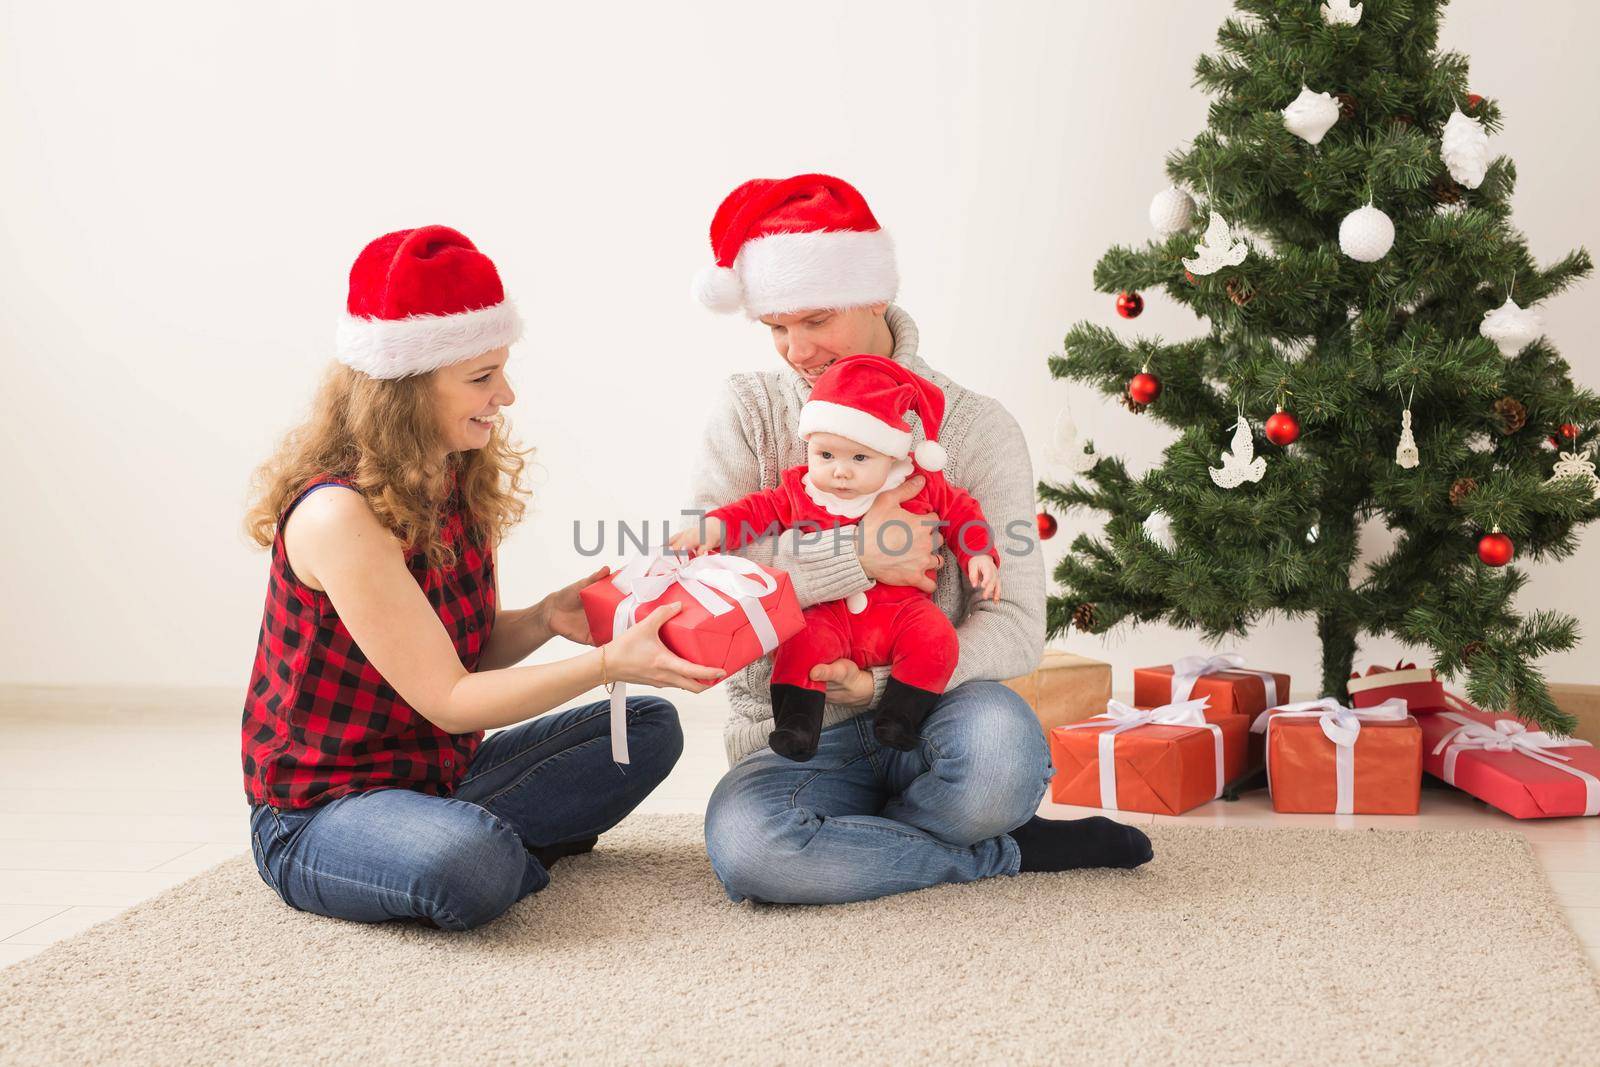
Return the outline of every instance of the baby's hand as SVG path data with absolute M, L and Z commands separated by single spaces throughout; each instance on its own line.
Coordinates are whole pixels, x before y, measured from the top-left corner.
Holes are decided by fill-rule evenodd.
M 980 590 L 982 596 L 992 601 L 999 601 L 1001 593 L 1001 587 L 998 571 L 998 566 L 990 556 L 975 556 L 968 564 L 968 576 L 973 585 Z
M 668 544 L 668 548 L 676 552 L 692 551 L 695 556 L 702 555 L 721 546 L 724 529 L 721 519 L 710 516 L 705 516 L 687 528 L 673 535 Z

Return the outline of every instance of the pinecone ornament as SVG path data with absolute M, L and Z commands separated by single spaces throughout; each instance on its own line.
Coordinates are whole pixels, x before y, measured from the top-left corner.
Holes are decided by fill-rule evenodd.
M 1461 659 L 1464 664 L 1470 664 L 1471 660 L 1483 651 L 1485 645 L 1480 641 L 1474 640 L 1466 643 L 1461 650 Z
M 1432 185 L 1432 192 L 1434 200 L 1440 204 L 1455 204 L 1461 201 L 1463 197 L 1463 188 L 1447 174 L 1441 174 L 1434 181 Z
M 1341 119 L 1348 120 L 1355 116 L 1358 105 L 1357 98 L 1352 94 L 1347 92 L 1335 93 L 1334 98 L 1339 107 Z
M 1096 622 L 1096 610 L 1094 605 L 1089 603 L 1078 604 L 1072 615 L 1072 623 L 1075 628 L 1082 632 L 1088 633 L 1093 632 Z
M 1508 435 L 1516 433 L 1525 426 L 1527 419 L 1527 408 L 1521 401 L 1511 397 L 1503 397 L 1494 403 L 1493 412 L 1502 424 L 1502 433 Z
M 1463 477 L 1456 480 L 1451 486 L 1449 492 L 1449 499 L 1452 507 L 1461 508 L 1466 500 L 1478 487 L 1476 480 L 1470 477 Z
M 1255 294 L 1255 290 L 1246 283 L 1236 278 L 1230 278 L 1227 282 L 1225 288 L 1230 299 L 1239 307 L 1243 307 L 1250 303 Z
M 1120 401 L 1128 410 L 1135 414 L 1142 414 L 1148 405 L 1137 402 L 1126 392 L 1123 392 L 1120 397 Z

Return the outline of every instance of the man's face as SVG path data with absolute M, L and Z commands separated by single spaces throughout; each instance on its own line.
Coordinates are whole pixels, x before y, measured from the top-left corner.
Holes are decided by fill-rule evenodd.
M 759 320 L 770 329 L 778 354 L 811 386 L 836 359 L 856 354 L 872 353 L 875 340 L 880 337 L 886 304 L 839 310 L 816 310 L 764 316 Z

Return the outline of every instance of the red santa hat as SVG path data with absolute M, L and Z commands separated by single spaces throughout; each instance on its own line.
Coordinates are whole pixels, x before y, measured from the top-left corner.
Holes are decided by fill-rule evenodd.
M 825 175 L 809 174 L 783 179 L 755 179 L 738 186 L 720 205 L 711 224 L 710 237 L 715 263 L 698 273 L 693 288 L 695 297 L 715 311 L 730 312 L 742 306 L 750 318 L 815 309 L 845 309 L 892 301 L 898 290 L 898 278 L 892 241 L 881 228 L 861 194 L 846 181 Z
M 428 372 L 516 342 L 523 326 L 512 302 L 506 298 L 497 267 L 466 236 L 449 227 L 433 225 L 389 233 L 370 242 L 357 257 L 350 271 L 346 314 L 340 319 L 335 352 L 341 362 L 373 378 L 394 379 Z
M 817 432 L 833 433 L 898 459 L 912 458 L 918 467 L 928 471 L 942 471 L 948 456 L 938 440 L 945 399 L 939 387 L 892 359 L 866 354 L 846 357 L 835 362 L 817 381 L 801 411 L 798 434 L 804 439 Z M 912 430 L 905 417 L 913 410 L 918 416 L 926 440 L 911 450 Z

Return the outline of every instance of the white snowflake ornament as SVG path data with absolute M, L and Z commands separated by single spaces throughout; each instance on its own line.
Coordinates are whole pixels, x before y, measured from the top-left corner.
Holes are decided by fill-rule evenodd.
M 1351 4 L 1350 0 L 1328 0 L 1320 6 L 1324 22 L 1330 25 L 1338 25 L 1353 26 L 1360 22 L 1364 5 L 1360 3 Z
M 1489 161 L 1488 136 L 1479 122 L 1464 114 L 1458 109 L 1451 116 L 1441 134 L 1440 154 L 1454 180 L 1469 189 L 1477 189 L 1484 179 Z
M 1408 406 L 1402 413 L 1402 427 L 1401 434 L 1395 457 L 1395 462 L 1404 469 L 1413 469 L 1419 465 L 1420 458 L 1412 430 L 1412 412 Z
M 1325 135 L 1337 122 L 1340 116 L 1339 105 L 1328 92 L 1314 93 L 1304 85 L 1299 96 L 1282 110 L 1284 125 L 1294 135 L 1313 145 L 1319 144 Z
M 1595 463 L 1587 451 L 1582 453 L 1562 452 L 1561 457 L 1555 465 L 1552 476 L 1546 481 L 1546 485 L 1554 485 L 1560 482 L 1569 481 L 1580 487 L 1587 489 L 1592 497 L 1600 497 L 1600 476 L 1597 476 Z
M 1170 186 L 1152 199 L 1149 209 L 1149 219 L 1158 236 L 1165 237 L 1188 228 L 1192 221 L 1196 205 L 1187 192 L 1175 186 Z
M 1519 307 L 1508 295 L 1504 305 L 1485 313 L 1480 326 L 1480 334 L 1495 343 L 1504 357 L 1514 356 L 1543 333 L 1542 316 L 1536 311 Z
M 1175 538 L 1172 532 L 1172 521 L 1170 516 L 1160 510 L 1152 512 L 1142 524 L 1143 532 L 1147 538 L 1169 552 L 1175 550 Z
M 1374 262 L 1386 255 L 1394 243 L 1395 229 L 1392 220 L 1382 211 L 1374 207 L 1369 201 L 1367 205 L 1350 213 L 1342 220 L 1339 231 L 1340 249 L 1352 259 L 1362 262 Z
M 1051 463 L 1065 468 L 1073 475 L 1082 474 L 1092 470 L 1100 457 L 1093 450 L 1092 442 L 1079 436 L 1077 428 L 1068 411 L 1063 409 L 1057 419 L 1054 438 L 1048 451 L 1047 460 Z
M 1265 474 L 1265 460 L 1261 457 L 1254 457 L 1252 434 L 1247 420 L 1241 415 L 1237 420 L 1230 451 L 1222 452 L 1220 468 L 1208 468 L 1211 479 L 1218 486 L 1227 489 L 1234 488 L 1246 482 L 1258 482 Z
M 1182 261 L 1187 269 L 1197 275 L 1209 275 L 1224 267 L 1238 265 L 1247 257 L 1249 249 L 1244 241 L 1235 239 L 1229 224 L 1213 209 L 1209 214 L 1209 221 L 1203 240 L 1196 246 L 1194 258 L 1187 258 Z

